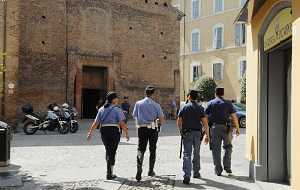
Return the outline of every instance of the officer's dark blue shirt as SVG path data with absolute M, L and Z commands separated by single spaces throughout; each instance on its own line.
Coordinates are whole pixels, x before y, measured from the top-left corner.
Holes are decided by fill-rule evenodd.
M 236 111 L 231 102 L 218 97 L 214 98 L 216 99 L 211 100 L 208 104 L 207 108 L 206 108 L 205 112 L 208 116 L 209 122 L 212 123 L 221 124 L 225 124 L 229 122 L 230 121 L 229 119 L 231 114 L 236 113 Z
M 205 115 L 204 108 L 196 103 L 195 101 L 191 101 L 184 105 L 179 112 L 178 117 L 181 117 L 183 121 L 182 126 L 183 129 L 202 129 L 202 127 L 201 118 L 205 117 Z

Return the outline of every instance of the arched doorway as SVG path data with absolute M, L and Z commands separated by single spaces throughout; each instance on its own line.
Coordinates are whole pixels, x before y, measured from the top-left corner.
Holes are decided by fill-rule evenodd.
M 260 53 L 261 57 L 259 69 L 260 70 L 259 77 L 259 104 L 260 108 L 259 115 L 259 141 L 260 141 L 258 149 L 259 153 L 259 166 L 257 172 L 258 179 L 277 182 L 289 182 L 290 178 L 290 146 L 291 138 L 290 133 L 291 129 L 290 114 L 291 107 L 290 103 L 291 91 L 291 78 L 292 34 L 292 20 L 291 3 L 287 1 L 277 4 L 268 15 L 261 29 L 260 36 Z

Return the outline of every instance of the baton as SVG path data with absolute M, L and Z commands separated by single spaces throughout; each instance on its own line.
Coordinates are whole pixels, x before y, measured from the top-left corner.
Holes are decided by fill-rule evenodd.
M 182 156 L 182 150 L 183 146 L 182 148 L 183 142 L 183 137 L 181 136 L 180 150 L 180 154 L 179 157 L 181 160 Z

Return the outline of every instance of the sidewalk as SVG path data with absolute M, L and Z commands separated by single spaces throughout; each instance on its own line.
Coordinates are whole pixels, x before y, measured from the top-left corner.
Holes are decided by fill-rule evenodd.
M 241 136 L 234 140 L 233 167 L 234 176 L 229 177 L 225 175 L 221 177 L 214 175 L 212 163 L 211 153 L 208 146 L 202 145 L 201 149 L 202 179 L 198 180 L 192 179 L 192 184 L 188 186 L 182 184 L 182 177 L 181 168 L 182 162 L 179 158 L 179 148 L 180 138 L 177 134 L 174 121 L 169 122 L 162 130 L 158 144 L 156 170 L 158 176 L 154 178 L 144 177 L 142 183 L 137 183 L 134 179 L 136 168 L 136 158 L 137 140 L 135 128 L 130 124 L 130 136 L 132 137 L 128 143 L 122 140 L 118 150 L 115 172 L 120 177 L 115 181 L 109 181 L 105 180 L 106 165 L 104 160 L 105 154 L 104 148 L 101 142 L 99 132 L 95 133 L 92 142 L 87 142 L 85 138 L 87 128 L 90 121 L 83 121 L 79 132 L 75 134 L 61 135 L 53 133 L 47 135 L 41 134 L 31 136 L 27 136 L 21 133 L 16 135 L 13 142 L 11 165 L 9 168 L 0 168 L 0 189 L 15 189 L 26 190 L 45 189 L 49 190 L 74 189 L 115 190 L 161 189 L 174 190 L 204 189 L 253 190 L 264 190 L 262 189 L 284 190 L 289 189 L 288 186 L 259 182 L 253 183 L 247 178 L 248 172 L 248 161 L 244 159 L 245 135 L 243 129 Z M 143 176 L 148 173 L 148 151 L 145 156 Z

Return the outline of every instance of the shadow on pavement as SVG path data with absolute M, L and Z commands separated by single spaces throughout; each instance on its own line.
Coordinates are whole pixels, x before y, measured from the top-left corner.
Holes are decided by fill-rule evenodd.
M 231 175 L 227 176 L 222 176 L 229 179 L 233 179 L 239 181 L 251 183 L 255 183 L 255 181 L 250 179 L 249 177 L 245 176 L 240 176 Z
M 246 188 L 234 185 L 235 184 L 228 184 L 224 183 L 209 179 L 208 179 L 203 178 L 198 181 L 202 181 L 205 183 L 200 183 L 198 184 L 192 183 L 188 185 L 182 184 L 182 180 L 176 180 L 175 183 L 175 187 L 190 189 L 192 188 L 195 189 L 202 189 L 213 188 L 225 190 L 252 190 L 247 188 Z
M 10 166 L 4 167 L 0 167 L 0 189 L 15 189 L 19 187 L 23 186 L 23 182 L 25 181 L 26 175 L 27 174 L 22 174 L 21 170 L 21 166 L 12 164 L 8 165 Z

